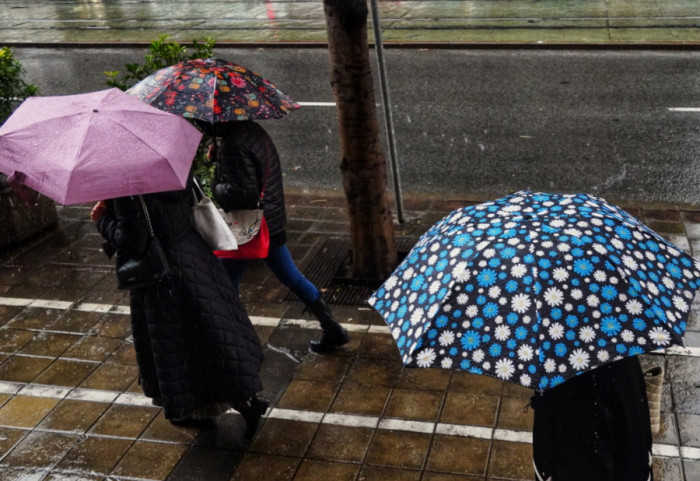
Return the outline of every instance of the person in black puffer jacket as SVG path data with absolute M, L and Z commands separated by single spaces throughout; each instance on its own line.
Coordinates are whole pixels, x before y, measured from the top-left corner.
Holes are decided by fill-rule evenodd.
M 347 343 L 349 339 L 346 331 L 336 320 L 320 292 L 297 268 L 286 245 L 286 218 L 282 174 L 279 156 L 270 136 L 260 125 L 252 121 L 235 121 L 212 124 L 198 121 L 200 128 L 213 138 L 221 137 L 219 144 L 214 143 L 210 152 L 210 159 L 217 161 L 212 191 L 215 200 L 226 212 L 239 209 L 255 209 L 258 205 L 263 192 L 262 205 L 270 236 L 270 250 L 265 262 L 279 280 L 300 298 L 320 322 L 323 334 L 319 341 L 311 341 L 310 349 L 315 352 L 330 352 Z M 221 259 L 237 290 L 248 260 Z
M 139 381 L 145 395 L 164 408 L 165 417 L 177 425 L 205 427 L 213 424 L 212 419 L 232 407 L 242 413 L 247 423 L 246 437 L 252 437 L 269 403 L 255 394 L 263 388 L 259 376 L 263 355 L 259 339 L 224 269 L 194 228 L 192 210 L 192 181 L 190 177 L 187 189 L 143 196 L 155 234 L 161 243 L 173 275 L 155 284 L 130 291 L 132 331 L 139 370 Z M 137 257 L 147 249 L 150 232 L 139 197 L 124 197 L 97 203 L 91 215 L 101 235 L 106 239 L 105 251 L 116 251 L 118 256 Z
M 568 380 L 562 384 L 543 392 L 537 392 L 531 401 L 534 412 L 533 439 L 533 458 L 538 481 L 652 481 L 652 436 L 644 376 L 637 355 L 614 361 Z

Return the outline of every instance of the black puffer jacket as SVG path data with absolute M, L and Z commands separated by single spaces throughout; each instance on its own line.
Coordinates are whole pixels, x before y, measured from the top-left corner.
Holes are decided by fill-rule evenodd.
M 649 481 L 651 474 L 651 455 L 652 441 L 649 411 L 645 388 L 645 381 L 637 356 L 632 356 L 615 361 L 573 378 L 554 388 L 531 398 L 534 410 L 533 445 L 534 460 L 543 480 L 551 476 L 553 481 Z
M 173 273 L 172 280 L 131 292 L 132 327 L 141 384 L 145 394 L 164 407 L 167 419 L 182 418 L 204 413 L 213 414 L 229 406 L 236 407 L 263 388 L 258 375 L 263 356 L 259 340 L 228 276 L 214 255 L 194 229 L 191 211 L 192 196 L 190 188 L 182 191 L 144 196 L 156 235 L 162 243 Z M 108 202 L 108 211 L 98 222 L 98 230 L 121 255 L 134 256 L 145 250 L 148 240 L 148 230 L 138 198 L 120 198 Z
M 216 125 L 216 130 L 208 132 L 221 138 L 216 151 L 216 167 L 213 188 L 214 198 L 225 211 L 256 208 L 260 194 L 263 191 L 262 205 L 270 236 L 270 249 L 280 246 L 286 242 L 286 217 L 282 175 L 279 156 L 272 140 L 265 130 L 258 124 L 252 121 L 235 121 Z

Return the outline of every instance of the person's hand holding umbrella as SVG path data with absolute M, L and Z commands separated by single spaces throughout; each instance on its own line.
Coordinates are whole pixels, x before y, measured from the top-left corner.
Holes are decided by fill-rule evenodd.
M 106 213 L 107 207 L 106 202 L 100 199 L 93 207 L 90 214 L 90 217 L 93 222 L 97 223 L 101 217 Z

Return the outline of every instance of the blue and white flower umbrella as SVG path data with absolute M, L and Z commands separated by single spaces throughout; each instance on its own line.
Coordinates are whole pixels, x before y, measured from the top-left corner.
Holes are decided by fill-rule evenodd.
M 453 211 L 425 233 L 400 265 L 368 301 L 385 319 L 398 346 L 404 366 L 456 369 L 492 376 L 538 390 L 549 389 L 576 375 L 612 361 L 677 344 L 681 345 L 693 297 L 700 284 L 700 263 L 619 208 L 589 194 L 549 194 L 522 191 L 497 200 Z

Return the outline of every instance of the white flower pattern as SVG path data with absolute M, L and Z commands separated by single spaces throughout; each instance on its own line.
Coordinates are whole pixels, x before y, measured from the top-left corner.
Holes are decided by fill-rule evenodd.
M 549 389 L 577 374 L 621 357 L 634 355 L 679 343 L 700 284 L 700 266 L 693 258 L 655 233 L 627 213 L 597 197 L 581 194 L 556 194 L 520 192 L 500 199 L 456 210 L 428 230 L 385 283 L 370 297 L 369 302 L 384 318 L 407 366 L 465 370 L 515 382 L 530 388 Z

